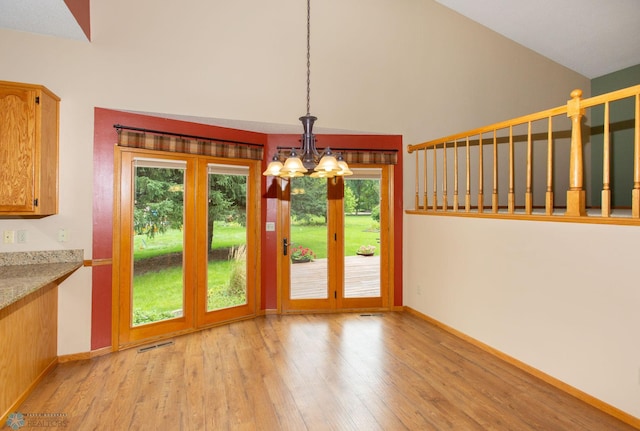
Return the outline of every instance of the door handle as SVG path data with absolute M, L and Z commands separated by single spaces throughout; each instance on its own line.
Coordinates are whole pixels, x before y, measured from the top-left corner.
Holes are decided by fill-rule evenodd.
M 283 254 L 285 257 L 288 253 L 288 240 L 287 238 L 283 238 Z

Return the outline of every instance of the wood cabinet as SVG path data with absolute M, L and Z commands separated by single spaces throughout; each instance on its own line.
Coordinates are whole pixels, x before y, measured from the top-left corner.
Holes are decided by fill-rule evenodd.
M 58 147 L 59 125 L 59 98 L 44 86 L 0 81 L 0 217 L 11 216 L 44 216 L 58 213 Z
M 12 304 L 0 310 L 0 339 L 4 347 L 4 351 L 0 357 L 0 378 L 3 383 L 0 393 L 0 418 L 4 425 L 6 416 L 19 406 L 42 378 L 50 372 L 56 365 L 58 361 L 57 352 L 57 334 L 58 286 L 53 282 Z

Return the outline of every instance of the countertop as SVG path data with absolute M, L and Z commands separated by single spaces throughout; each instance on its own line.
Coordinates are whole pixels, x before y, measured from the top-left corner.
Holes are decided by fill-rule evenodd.
M 55 251 L 21 252 L 11 253 L 0 253 L 0 309 L 3 309 L 43 287 L 71 273 L 83 265 L 83 250 L 57 250 Z

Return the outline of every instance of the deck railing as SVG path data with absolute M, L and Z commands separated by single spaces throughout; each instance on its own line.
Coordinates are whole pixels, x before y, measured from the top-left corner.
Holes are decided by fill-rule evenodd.
M 415 208 L 411 213 L 476 215 L 525 218 L 562 216 L 568 221 L 610 222 L 628 224 L 640 224 L 640 85 L 582 100 L 582 90 L 574 90 L 566 105 L 415 145 L 408 145 L 408 153 L 415 153 Z M 624 187 L 622 183 L 629 183 L 629 204 L 612 207 L 613 171 L 616 165 L 613 161 L 614 149 L 632 145 L 632 171 L 626 175 L 632 177 L 616 183 L 615 187 Z M 583 150 L 585 143 L 591 143 L 590 151 L 602 157 L 602 186 L 599 204 L 587 206 L 585 172 L 591 175 L 600 169 L 585 169 Z M 610 115 L 612 105 L 618 105 L 633 103 L 630 114 L 633 120 L 613 124 Z M 633 138 L 612 142 L 613 130 L 627 128 Z M 602 150 L 594 146 L 594 135 L 602 135 Z M 591 126 L 585 126 L 585 118 L 589 118 Z M 602 128 L 592 125 L 602 120 Z M 600 183 L 587 175 L 590 183 Z

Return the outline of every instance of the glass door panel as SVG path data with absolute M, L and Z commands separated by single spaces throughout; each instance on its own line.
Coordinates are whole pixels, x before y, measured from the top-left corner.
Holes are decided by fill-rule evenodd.
M 134 198 L 133 213 L 132 293 L 131 320 L 133 327 L 182 317 L 184 313 L 185 288 L 184 283 L 184 256 L 185 240 L 184 236 L 185 182 L 186 162 L 136 159 L 133 165 Z
M 255 313 L 259 266 L 258 240 L 260 227 L 258 206 L 259 180 L 259 161 L 248 163 L 227 161 L 223 159 L 205 158 L 198 161 L 198 172 L 204 174 L 199 176 L 197 198 L 198 203 L 196 236 L 197 240 L 197 284 L 195 288 L 196 300 L 196 325 L 201 327 L 251 315 Z
M 207 292 L 206 311 L 209 312 L 247 304 L 247 187 L 249 168 L 245 166 L 237 166 L 209 164 L 208 168 L 207 253 Z
M 361 298 L 380 297 L 381 293 L 380 272 L 380 205 L 381 201 L 380 188 L 381 169 L 354 169 L 354 176 L 345 178 L 344 193 L 344 283 L 343 298 Z
M 231 160 L 116 147 L 114 159 L 118 168 L 115 185 L 117 201 L 114 217 L 114 260 L 118 296 L 114 304 L 114 319 L 118 321 L 117 346 L 122 347 L 135 345 L 147 340 L 190 331 L 223 321 L 249 316 L 256 313 L 256 292 L 259 288 L 259 221 L 260 161 Z
M 299 177 L 290 179 L 290 233 L 288 245 L 290 279 L 289 300 L 309 299 L 328 299 L 328 248 L 327 244 L 328 230 L 327 191 L 327 180 L 321 178 Z
M 388 285 L 385 278 L 391 273 L 387 268 L 388 257 L 389 221 L 388 168 L 368 167 L 364 166 L 353 170 L 355 175 L 346 178 L 318 179 L 303 177 L 290 179 L 282 190 L 282 202 L 280 214 L 284 227 L 281 238 L 283 248 L 281 261 L 283 290 L 282 306 L 285 311 L 378 308 L 387 307 Z

